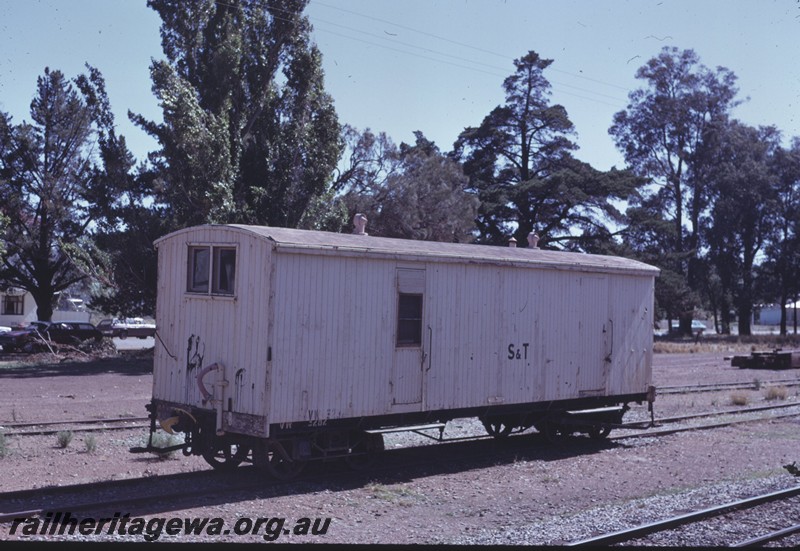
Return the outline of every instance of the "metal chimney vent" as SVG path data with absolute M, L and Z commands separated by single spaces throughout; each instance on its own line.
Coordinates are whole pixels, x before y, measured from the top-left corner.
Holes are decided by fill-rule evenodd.
M 366 215 L 359 213 L 354 216 L 353 221 L 354 227 L 353 234 L 360 235 L 368 235 L 365 230 L 368 221 Z
M 528 247 L 534 249 L 538 249 L 538 243 L 540 239 L 540 237 L 534 232 L 532 232 L 528 234 Z

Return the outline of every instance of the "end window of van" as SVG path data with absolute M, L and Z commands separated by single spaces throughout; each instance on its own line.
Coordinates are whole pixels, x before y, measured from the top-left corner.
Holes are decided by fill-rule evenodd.
M 223 295 L 231 295 L 235 294 L 236 248 L 228 246 L 201 246 L 193 245 L 189 247 L 188 262 L 187 292 L 200 294 Z

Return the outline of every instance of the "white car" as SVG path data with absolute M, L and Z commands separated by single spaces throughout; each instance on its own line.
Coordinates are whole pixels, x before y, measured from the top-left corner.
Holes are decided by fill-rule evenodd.
M 126 318 L 122 319 L 115 318 L 102 320 L 97 326 L 104 336 L 117 337 L 124 339 L 129 336 L 136 337 L 143 339 L 154 336 L 156 329 L 156 325 L 152 323 L 147 323 L 141 318 Z

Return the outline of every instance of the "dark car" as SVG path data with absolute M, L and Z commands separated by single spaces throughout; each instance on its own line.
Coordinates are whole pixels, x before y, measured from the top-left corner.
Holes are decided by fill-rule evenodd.
M 51 341 L 61 344 L 78 344 L 87 340 L 92 340 L 96 342 L 101 342 L 103 335 L 93 324 L 86 322 L 52 322 L 46 330 Z
M 0 344 L 5 352 L 11 352 L 25 349 L 27 344 L 30 349 L 30 343 L 40 338 L 47 338 L 45 331 L 50 324 L 46 322 L 34 322 L 23 328 L 16 329 L 6 332 L 0 333 Z
M 12 352 L 18 350 L 29 352 L 37 349 L 39 344 L 44 345 L 43 340 L 48 340 L 58 344 L 67 344 L 76 345 L 87 340 L 101 341 L 103 336 L 93 324 L 86 322 L 46 322 L 36 321 L 23 328 L 8 332 L 0 333 L 0 344 L 5 352 Z

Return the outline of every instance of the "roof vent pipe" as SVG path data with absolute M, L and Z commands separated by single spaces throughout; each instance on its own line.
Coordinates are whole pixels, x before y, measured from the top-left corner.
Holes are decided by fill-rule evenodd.
M 538 243 L 540 239 L 539 235 L 534 232 L 532 232 L 528 234 L 528 248 L 537 249 L 538 249 Z
M 354 216 L 353 221 L 354 227 L 353 234 L 360 235 L 368 235 L 365 230 L 368 221 L 366 215 L 359 213 Z
M 511 248 L 516 248 L 517 244 L 517 240 L 512 236 L 509 240 L 508 242 L 508 246 Z

